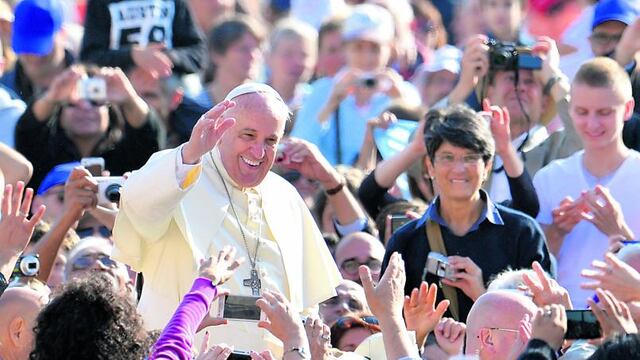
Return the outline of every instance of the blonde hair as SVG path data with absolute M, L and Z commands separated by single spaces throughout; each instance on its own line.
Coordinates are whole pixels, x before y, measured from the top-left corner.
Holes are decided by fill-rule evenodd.
M 604 88 L 612 90 L 626 101 L 632 98 L 632 86 L 628 74 L 615 60 L 605 57 L 597 57 L 586 62 L 580 67 L 573 80 L 572 87 L 578 84 L 585 85 L 591 87 Z

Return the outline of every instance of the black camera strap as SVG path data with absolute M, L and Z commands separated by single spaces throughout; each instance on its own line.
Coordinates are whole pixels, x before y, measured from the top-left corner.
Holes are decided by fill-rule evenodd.
M 342 153 L 341 144 L 340 121 L 340 104 L 337 105 L 335 112 L 335 133 L 336 155 L 336 164 L 342 164 Z

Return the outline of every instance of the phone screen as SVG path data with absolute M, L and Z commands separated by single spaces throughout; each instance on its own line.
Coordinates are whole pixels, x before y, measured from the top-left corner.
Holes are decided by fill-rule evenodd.
M 224 307 L 223 317 L 227 319 L 233 319 L 252 320 L 259 321 L 261 317 L 261 309 L 255 304 L 258 297 L 240 296 L 226 296 Z
M 405 214 L 392 214 L 391 219 L 391 233 L 393 233 L 405 224 L 411 221 Z
M 592 339 L 599 338 L 602 336 L 599 322 L 591 310 L 566 310 L 567 318 L 567 331 L 564 339 Z

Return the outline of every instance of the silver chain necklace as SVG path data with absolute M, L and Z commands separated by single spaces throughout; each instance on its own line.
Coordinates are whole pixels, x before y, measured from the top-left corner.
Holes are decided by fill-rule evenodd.
M 260 242 L 259 236 L 256 236 L 255 254 L 252 258 L 247 241 L 246 236 L 232 200 L 229 189 L 228 188 L 226 182 L 214 160 L 212 153 L 210 151 L 209 154 L 215 169 L 222 182 L 229 201 L 230 206 L 232 210 L 242 236 L 245 248 L 248 255 L 251 267 L 250 278 L 243 279 L 243 285 L 252 288 L 252 296 L 260 296 L 261 282 L 256 268 L 258 253 Z

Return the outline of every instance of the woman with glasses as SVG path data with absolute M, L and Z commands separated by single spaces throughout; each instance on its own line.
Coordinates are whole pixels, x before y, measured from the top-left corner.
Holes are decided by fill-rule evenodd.
M 393 251 L 401 253 L 405 262 L 407 278 L 405 289 L 407 295 L 423 281 L 439 284 L 439 301 L 445 297 L 452 301 L 448 315 L 459 321 L 465 321 L 473 301 L 486 291 L 485 285 L 492 276 L 510 267 L 516 269 L 530 267 L 533 261 L 539 261 L 548 272 L 550 265 L 550 260 L 543 233 L 535 221 L 527 215 L 492 202 L 481 186 L 491 170 L 495 146 L 487 120 L 468 108 L 457 106 L 446 109 L 432 110 L 426 116 L 425 142 L 427 153 L 424 161 L 434 185 L 436 196 L 423 216 L 398 230 L 390 239 L 382 266 L 383 272 Z M 439 253 L 431 255 L 429 264 L 434 266 L 431 270 L 441 276 L 430 273 L 426 267 L 428 255 L 431 251 Z M 503 117 L 502 111 L 493 106 L 492 116 Z

